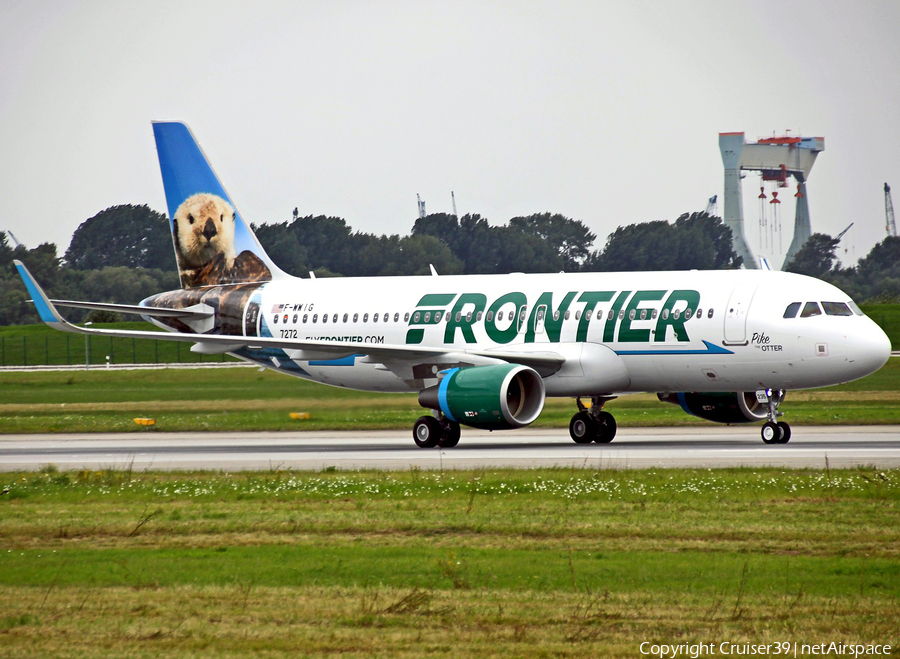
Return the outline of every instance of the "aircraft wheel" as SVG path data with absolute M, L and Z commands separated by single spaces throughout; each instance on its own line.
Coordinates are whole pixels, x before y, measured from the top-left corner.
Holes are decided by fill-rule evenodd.
M 591 415 L 587 412 L 578 412 L 572 418 L 569 425 L 569 430 L 571 438 L 578 444 L 589 444 L 594 440 L 597 430 L 597 424 Z
M 451 422 L 442 430 L 444 431 L 439 441 L 438 446 L 442 448 L 454 448 L 459 442 L 461 434 L 460 424 Z
M 774 444 L 779 443 L 782 435 L 782 429 L 774 422 L 770 421 L 763 424 L 761 431 L 762 440 L 767 444 Z
M 422 416 L 417 419 L 413 428 L 413 437 L 417 446 L 421 448 L 432 448 L 437 446 L 443 434 L 443 429 L 437 419 L 431 416 Z
M 614 438 L 617 431 L 617 425 L 615 419 L 611 413 L 603 411 L 599 415 L 596 433 L 594 440 L 597 443 L 610 443 Z
M 778 426 L 781 433 L 778 443 L 781 444 L 787 444 L 790 440 L 792 434 L 790 425 L 785 422 L 778 422 Z

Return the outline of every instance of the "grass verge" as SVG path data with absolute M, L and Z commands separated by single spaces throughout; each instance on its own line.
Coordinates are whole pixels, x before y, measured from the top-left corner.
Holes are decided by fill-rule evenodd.
M 364 393 L 316 384 L 272 372 L 243 369 L 221 369 L 48 372 L 2 372 L 0 380 L 0 433 L 140 431 L 133 421 L 134 417 L 151 417 L 157 419 L 156 429 L 172 431 L 201 430 L 312 430 L 369 428 L 378 429 L 406 429 L 423 412 L 414 395 Z M 880 371 L 864 379 L 841 386 L 801 392 L 790 392 L 782 410 L 793 424 L 900 424 L 900 359 L 891 359 Z M 705 425 L 709 423 L 685 414 L 679 407 L 660 403 L 654 394 L 625 396 L 608 404 L 621 427 Z M 575 408 L 571 399 L 549 399 L 535 427 L 566 428 Z M 290 412 L 309 412 L 312 418 L 296 422 L 289 417 Z
M 839 471 L 725 470 L 596 471 L 590 469 L 452 472 L 174 474 L 115 471 L 60 473 L 49 467 L 42 473 L 3 474 L 0 502 L 0 588 L 5 595 L 0 630 L 4 656 L 332 656 L 639 656 L 638 643 L 799 642 L 900 643 L 896 620 L 900 612 L 900 472 L 865 469 Z

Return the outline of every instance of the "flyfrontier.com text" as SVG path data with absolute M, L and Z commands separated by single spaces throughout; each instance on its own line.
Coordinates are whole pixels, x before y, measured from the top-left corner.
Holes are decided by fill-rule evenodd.
M 726 642 L 714 643 L 680 644 L 674 645 L 643 642 L 639 648 L 641 655 L 663 658 L 684 658 L 697 659 L 704 656 L 780 656 L 784 657 L 819 656 L 846 656 L 851 657 L 885 655 L 891 655 L 891 646 L 880 644 L 852 644 L 837 642 L 810 644 L 791 642 L 780 642 L 764 644 L 734 643 Z

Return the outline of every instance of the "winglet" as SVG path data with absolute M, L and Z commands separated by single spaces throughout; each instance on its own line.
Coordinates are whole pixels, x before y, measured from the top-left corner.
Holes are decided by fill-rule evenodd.
M 43 290 L 22 262 L 18 260 L 14 260 L 14 264 L 22 279 L 37 309 L 42 321 L 58 330 L 69 331 L 73 331 L 71 325 L 66 321 L 62 317 L 53 305 Z

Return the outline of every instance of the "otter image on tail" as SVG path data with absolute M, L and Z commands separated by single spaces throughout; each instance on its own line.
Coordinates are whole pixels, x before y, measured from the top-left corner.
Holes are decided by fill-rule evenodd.
M 272 275 L 267 265 L 250 250 L 245 250 L 236 256 L 235 241 L 236 212 L 224 198 L 206 192 L 194 194 L 183 201 L 173 216 L 173 233 L 177 259 L 183 286 L 188 288 L 242 282 L 270 281 Z

